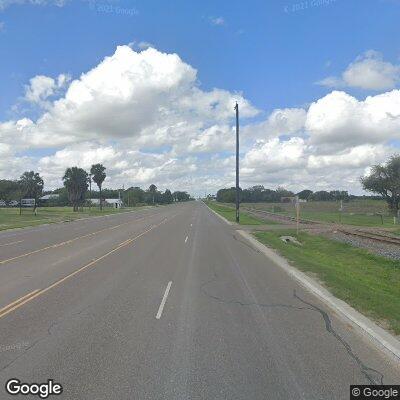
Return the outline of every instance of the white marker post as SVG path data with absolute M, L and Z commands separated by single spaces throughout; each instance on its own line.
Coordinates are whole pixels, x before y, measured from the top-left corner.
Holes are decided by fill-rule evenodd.
M 296 226 L 297 236 L 299 233 L 299 228 L 300 210 L 300 205 L 299 196 L 296 196 L 295 200 L 296 216 Z

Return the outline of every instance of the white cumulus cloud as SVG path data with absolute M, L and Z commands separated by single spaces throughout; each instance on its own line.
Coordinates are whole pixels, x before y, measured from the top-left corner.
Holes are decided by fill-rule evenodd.
M 222 26 L 226 24 L 225 18 L 224 18 L 220 16 L 218 17 L 209 17 L 209 20 L 212 25 L 218 26 Z
M 377 91 L 394 89 L 400 83 L 400 65 L 396 65 L 386 61 L 384 61 L 382 55 L 375 51 L 370 50 L 358 57 L 355 61 L 351 63 L 343 73 L 341 77 L 330 76 L 318 82 L 321 85 L 334 88 L 347 87 L 351 87 Z
M 66 86 L 70 78 L 67 74 L 60 74 L 56 79 L 46 76 L 42 75 L 38 75 L 30 79 L 29 84 L 25 86 L 25 95 L 24 99 L 28 102 L 43 106 L 48 104 L 46 100 L 57 93 Z
M 64 6 L 68 1 L 69 0 L 0 0 L 0 10 L 4 9 L 12 5 L 22 5 L 24 4 L 44 6 L 45 5 L 54 5 L 60 7 Z
M 392 144 L 400 139 L 400 91 L 396 89 L 359 99 L 343 91 L 334 91 L 304 107 L 274 109 L 265 119 L 251 120 L 260 113 L 243 94 L 218 88 L 203 90 L 197 78 L 197 70 L 182 60 L 177 54 L 164 53 L 152 47 L 137 52 L 129 46 L 118 46 L 114 53 L 72 81 L 64 73 L 54 78 L 41 75 L 34 76 L 26 87 L 24 100 L 42 107 L 41 115 L 34 120 L 22 115 L 20 119 L 0 122 L 0 178 L 18 178 L 25 169 L 37 169 L 44 177 L 47 189 L 61 186 L 61 179 L 66 168 L 75 165 L 88 169 L 92 163 L 102 162 L 107 169 L 106 187 L 147 186 L 154 182 L 160 188 L 188 190 L 196 194 L 210 193 L 221 187 L 235 184 L 235 148 L 234 105 L 237 100 L 240 106 L 241 126 L 241 185 L 245 187 L 254 184 L 276 187 L 281 184 L 295 190 L 307 187 L 314 189 L 346 189 L 352 192 L 360 192 L 359 178 L 371 164 L 383 161 L 398 149 Z M 36 154 L 45 148 L 45 157 Z
M 328 143 L 336 147 L 345 147 L 349 145 L 356 145 L 364 143 L 375 143 L 384 142 L 390 139 L 395 139 L 400 138 L 400 90 L 393 90 L 393 91 L 374 96 L 369 96 L 364 100 L 359 100 L 352 96 L 342 91 L 335 91 L 311 104 L 307 113 L 305 128 L 309 133 L 312 141 L 316 143 Z

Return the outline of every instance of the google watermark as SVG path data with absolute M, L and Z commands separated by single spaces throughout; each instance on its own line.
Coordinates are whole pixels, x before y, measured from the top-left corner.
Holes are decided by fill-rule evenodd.
M 29 345 L 29 343 L 24 341 L 23 342 L 15 343 L 16 344 L 4 345 L 0 344 L 0 354 L 1 352 L 12 351 L 16 351 L 24 349 L 22 348 L 27 348 Z
M 350 385 L 350 400 L 366 400 L 364 399 L 373 400 L 400 400 L 400 385 Z
M 61 384 L 57 383 L 52 379 L 48 379 L 46 383 L 25 383 L 16 378 L 13 378 L 8 380 L 5 386 L 6 392 L 11 395 L 37 396 L 41 399 L 46 399 L 52 395 L 61 395 L 63 391 L 63 388 Z
M 332 4 L 337 2 L 339 0 L 307 0 L 300 2 L 291 4 L 284 7 L 284 12 L 287 13 L 292 13 L 323 6 L 328 6 Z
M 132 17 L 138 15 L 138 12 L 136 8 L 128 8 L 120 7 L 120 6 L 109 3 L 99 3 L 94 0 L 89 0 L 89 6 L 90 8 L 98 13 L 109 14 L 113 14 Z

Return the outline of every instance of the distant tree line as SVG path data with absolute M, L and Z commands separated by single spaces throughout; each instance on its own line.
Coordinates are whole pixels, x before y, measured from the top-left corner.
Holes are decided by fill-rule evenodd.
M 293 192 L 280 187 L 274 190 L 272 189 L 265 188 L 261 185 L 257 185 L 246 189 L 240 189 L 240 202 L 248 203 L 267 202 L 275 203 L 292 197 L 299 196 L 299 199 L 310 201 L 325 201 L 342 200 L 346 201 L 353 197 L 349 195 L 347 191 L 341 191 L 337 190 L 333 191 L 318 191 L 314 192 L 311 190 L 303 190 L 297 194 Z M 232 188 L 218 190 L 216 197 L 218 202 L 231 203 L 235 203 L 236 190 L 233 186 Z
M 151 185 L 147 190 L 144 190 L 139 187 L 131 187 L 124 191 L 123 196 L 123 200 L 126 205 L 130 206 L 134 206 L 141 203 L 150 204 L 168 204 L 176 202 L 188 201 L 192 199 L 190 195 L 186 192 L 182 191 L 178 191 L 172 192 L 168 189 L 163 192 L 159 191 L 155 185 Z
M 170 204 L 174 202 L 179 202 L 192 200 L 191 196 L 186 192 L 180 191 L 171 192 L 168 188 L 163 193 L 153 183 L 146 191 L 138 187 L 131 187 L 125 190 L 119 190 L 103 188 L 103 183 L 106 177 L 106 168 L 101 164 L 93 164 L 89 173 L 83 169 L 78 167 L 67 168 L 63 177 L 64 187 L 50 191 L 43 192 L 44 183 L 39 174 L 32 171 L 27 171 L 21 176 L 19 180 L 0 180 L 0 199 L 9 202 L 13 200 L 19 201 L 23 198 L 31 198 L 36 200 L 35 203 L 40 205 L 40 198 L 46 194 L 55 194 L 59 195 L 46 201 L 46 205 L 57 206 L 73 205 L 74 212 L 87 203 L 88 199 L 101 199 L 98 207 L 102 207 L 105 199 L 110 198 L 116 199 L 120 198 L 126 206 L 134 206 L 144 204 Z M 92 186 L 91 193 L 89 190 L 91 181 L 96 184 L 98 191 Z
M 397 154 L 390 157 L 385 163 L 372 166 L 368 174 L 360 178 L 363 189 L 374 194 L 370 196 L 359 196 L 349 195 L 347 191 L 341 191 L 337 190 L 331 191 L 321 191 L 303 190 L 296 194 L 290 191 L 280 188 L 275 190 L 267 189 L 262 186 L 254 186 L 244 190 L 240 189 L 240 202 L 278 202 L 285 198 L 297 195 L 300 199 L 310 201 L 335 201 L 340 200 L 347 201 L 353 199 L 365 198 L 372 199 L 384 199 L 393 215 L 400 215 L 400 155 Z M 235 187 L 227 189 L 220 189 L 217 193 L 217 201 L 231 203 L 235 202 Z

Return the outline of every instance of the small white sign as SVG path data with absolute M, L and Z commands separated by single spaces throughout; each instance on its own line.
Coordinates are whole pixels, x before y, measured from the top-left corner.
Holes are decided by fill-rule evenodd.
M 21 199 L 21 206 L 24 207 L 34 207 L 35 205 L 35 199 Z

